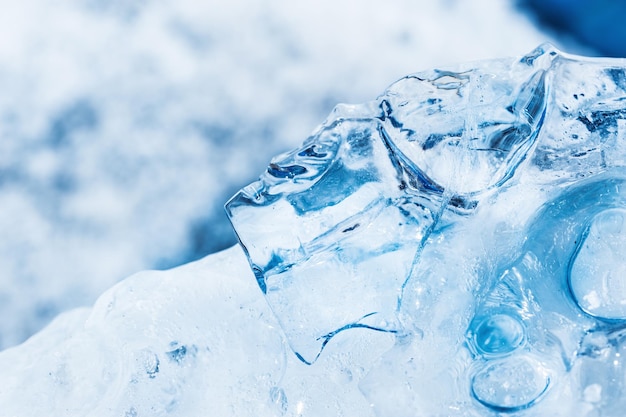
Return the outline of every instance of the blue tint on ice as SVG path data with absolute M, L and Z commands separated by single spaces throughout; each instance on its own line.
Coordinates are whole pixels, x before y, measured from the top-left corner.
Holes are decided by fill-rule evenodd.
M 626 399 L 626 278 L 626 98 L 623 61 L 573 58 L 545 44 L 521 59 L 486 61 L 449 70 L 434 70 L 403 77 L 375 101 L 358 106 L 338 106 L 324 124 L 297 150 L 275 157 L 258 181 L 238 192 L 225 207 L 260 286 L 296 357 L 313 366 L 337 335 L 360 329 L 391 333 L 397 341 L 360 382 L 360 388 L 379 416 L 440 415 L 473 416 L 534 410 L 536 416 L 583 409 L 585 415 L 621 415 Z M 569 401 L 559 409 L 559 400 Z
M 307 362 L 313 362 L 331 335 L 358 325 L 395 332 L 400 328 L 395 317 L 397 303 L 422 246 L 438 223 L 441 210 L 472 211 L 474 196 L 506 182 L 532 146 L 545 112 L 545 68 L 550 62 L 549 56 L 536 65 L 516 64 L 517 73 L 509 80 L 488 84 L 483 80 L 491 77 L 492 63 L 459 72 L 437 70 L 405 77 L 393 85 L 378 101 L 361 106 L 339 107 L 302 148 L 275 158 L 259 181 L 244 189 L 227 204 L 227 209 L 243 246 L 248 254 L 261 288 L 283 324 L 297 355 Z M 501 114 L 479 111 L 468 121 L 464 115 L 471 106 L 501 109 Z M 320 311 L 330 305 L 342 305 L 329 312 Z M 303 292 L 310 295 L 305 299 L 296 295 Z M 331 297 L 325 289 L 335 288 Z

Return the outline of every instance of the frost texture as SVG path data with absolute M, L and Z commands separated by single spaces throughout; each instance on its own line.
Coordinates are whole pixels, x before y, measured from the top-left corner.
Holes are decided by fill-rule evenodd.
M 275 157 L 258 181 L 241 190 L 225 206 L 259 285 L 298 359 L 314 366 L 339 334 L 347 338 L 356 330 L 394 335 L 395 343 L 358 384 L 378 416 L 476 416 L 505 412 L 536 416 L 620 416 L 626 408 L 626 343 L 626 283 L 624 264 L 626 232 L 626 61 L 568 56 L 545 44 L 523 58 L 482 62 L 449 70 L 433 70 L 401 78 L 375 101 L 360 106 L 338 106 L 325 123 L 297 150 Z

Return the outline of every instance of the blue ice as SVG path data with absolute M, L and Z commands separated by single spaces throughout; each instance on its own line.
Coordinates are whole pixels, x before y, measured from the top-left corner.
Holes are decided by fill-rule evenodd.
M 241 190 L 225 206 L 261 290 L 297 358 L 313 367 L 338 334 L 349 336 L 355 329 L 392 334 L 396 342 L 359 383 L 359 388 L 379 416 L 473 416 L 523 412 L 531 416 L 552 415 L 621 416 L 626 408 L 626 265 L 626 61 L 582 58 L 565 54 L 546 44 L 520 59 L 502 59 L 409 75 L 394 83 L 377 100 L 357 106 L 340 105 L 299 149 L 275 157 L 258 180 Z

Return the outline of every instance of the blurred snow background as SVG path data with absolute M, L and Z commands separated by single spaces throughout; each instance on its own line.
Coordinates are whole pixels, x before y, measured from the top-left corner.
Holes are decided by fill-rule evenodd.
M 409 72 L 465 61 L 524 54 L 546 40 L 572 53 L 583 50 L 567 39 L 560 41 L 543 31 L 511 0 L 437 0 L 429 1 L 319 0 L 311 2 L 281 0 L 235 1 L 79 0 L 2 0 L 0 30 L 0 349 L 21 342 L 63 310 L 92 303 L 100 293 L 119 280 L 138 270 L 171 268 L 236 243 L 221 206 L 235 191 L 255 179 L 273 155 L 299 145 L 338 102 L 358 103 L 375 98 L 389 84 Z

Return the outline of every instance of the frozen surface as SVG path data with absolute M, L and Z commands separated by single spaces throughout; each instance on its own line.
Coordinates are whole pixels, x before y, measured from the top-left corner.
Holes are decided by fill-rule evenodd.
M 304 363 L 313 364 L 337 335 L 357 329 L 393 334 L 397 343 L 370 371 L 359 387 L 380 416 L 425 415 L 480 415 L 487 412 L 515 412 L 531 408 L 533 415 L 617 415 L 624 409 L 626 368 L 622 359 L 626 329 L 626 284 L 623 261 L 626 220 L 625 168 L 626 70 L 624 61 L 586 59 L 565 55 L 546 44 L 520 59 L 486 61 L 450 69 L 440 69 L 409 75 L 394 84 L 375 101 L 356 106 L 338 106 L 324 124 L 297 150 L 275 157 L 261 178 L 233 197 L 226 207 L 259 285 L 282 328 L 295 355 Z
M 361 102 L 373 98 L 390 82 L 411 71 L 443 63 L 524 53 L 546 38 L 511 5 L 512 1 L 482 0 L 471 3 L 453 0 L 379 2 L 372 0 L 327 0 L 297 3 L 289 0 L 174 1 L 146 0 L 23 0 L 3 3 L 0 15 L 0 290 L 0 349 L 22 342 L 59 313 L 70 308 L 91 305 L 101 293 L 121 279 L 141 269 L 166 269 L 233 245 L 237 241 L 223 211 L 223 202 L 265 167 L 271 156 L 298 145 L 338 102 Z
M 182 417 L 219 416 L 250 416 L 315 415 L 369 416 L 371 411 L 366 399 L 360 394 L 357 385 L 368 367 L 393 344 L 392 339 L 363 334 L 337 343 L 315 369 L 301 363 L 289 352 L 275 319 L 259 292 L 241 249 L 234 247 L 199 261 L 165 272 L 143 272 L 132 276 L 103 294 L 92 309 L 79 309 L 59 316 L 51 325 L 21 345 L 0 353 L 0 416 L 178 416 Z
M 571 57 L 545 44 L 524 57 L 486 61 L 408 75 L 389 87 L 378 99 L 358 106 L 339 105 L 299 149 L 275 157 L 258 181 L 238 192 L 226 206 L 241 245 L 169 271 L 139 273 L 102 295 L 93 308 L 66 313 L 21 346 L 0 353 L 0 415 L 189 416 L 284 416 L 469 417 L 507 415 L 537 417 L 622 417 L 626 404 L 626 287 L 623 262 L 626 233 L 626 60 Z

